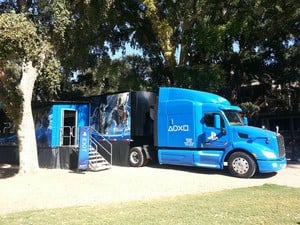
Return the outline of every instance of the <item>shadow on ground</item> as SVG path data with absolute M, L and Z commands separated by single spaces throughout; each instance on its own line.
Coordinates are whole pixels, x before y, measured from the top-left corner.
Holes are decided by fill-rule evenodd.
M 224 168 L 224 170 L 214 169 L 206 168 L 194 167 L 175 165 L 166 165 L 152 164 L 154 165 L 149 165 L 149 167 L 163 169 L 168 169 L 184 171 L 192 173 L 199 173 L 207 175 L 220 175 L 232 177 L 227 168 Z M 270 178 L 276 175 L 278 173 L 276 172 L 273 172 L 269 173 L 257 173 L 250 179 L 261 179 Z M 299 168 L 300 170 L 300 160 L 298 159 L 296 160 L 287 160 L 287 167 L 292 168 Z
M 4 164 L 0 164 L 0 179 L 7 178 L 15 176 L 18 172 L 19 168 L 18 169 L 18 165 Z
M 192 173 L 199 173 L 209 175 L 216 175 L 233 176 L 231 175 L 230 175 L 227 169 L 221 170 L 204 168 L 196 167 L 183 166 L 167 165 L 151 164 L 147 166 L 150 167 L 160 169 L 170 169 L 184 171 Z M 0 179 L 9 178 L 14 176 L 18 174 L 19 169 L 18 165 L 6 164 L 0 164 Z M 274 173 L 256 174 L 255 174 L 253 178 L 256 179 L 262 179 L 271 177 L 276 175 L 277 174 L 275 171 Z M 299 168 L 300 170 L 300 161 L 299 159 L 294 161 L 288 160 L 287 163 L 287 167 L 294 168 Z M 70 170 L 70 174 L 71 173 L 85 174 L 85 171 Z

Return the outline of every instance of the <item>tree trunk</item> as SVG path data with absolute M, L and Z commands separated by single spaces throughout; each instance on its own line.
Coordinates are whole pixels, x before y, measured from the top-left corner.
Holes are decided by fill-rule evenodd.
M 19 174 L 30 174 L 35 173 L 39 170 L 37 151 L 37 147 L 36 140 L 34 123 L 33 119 L 31 103 L 34 85 L 38 75 L 38 72 L 36 68 L 34 68 L 31 61 L 27 62 L 23 62 L 22 69 L 22 76 L 20 84 L 20 90 L 22 94 L 23 98 L 23 110 L 20 124 L 18 130 L 19 157 L 20 161 Z

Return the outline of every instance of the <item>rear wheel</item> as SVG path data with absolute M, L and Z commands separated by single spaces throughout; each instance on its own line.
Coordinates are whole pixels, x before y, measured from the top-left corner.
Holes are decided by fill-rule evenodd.
M 146 153 L 145 150 L 142 150 L 143 158 L 143 162 L 142 166 L 146 166 L 148 164 L 148 160 L 149 161 Z
M 138 147 L 135 147 L 130 150 L 129 161 L 130 166 L 137 167 L 139 167 L 143 165 L 145 160 L 144 153 L 143 155 L 142 148 Z
M 234 176 L 242 178 L 248 178 L 252 177 L 255 173 L 257 169 L 257 167 L 254 159 L 248 154 L 244 152 L 235 152 L 229 157 L 228 162 L 228 168 L 230 173 Z

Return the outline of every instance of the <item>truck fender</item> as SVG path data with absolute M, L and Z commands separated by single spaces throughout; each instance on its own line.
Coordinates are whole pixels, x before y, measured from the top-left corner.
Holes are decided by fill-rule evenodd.
M 249 142 L 251 143 L 245 142 L 238 142 L 234 144 L 234 149 L 242 149 L 246 152 L 253 156 L 256 160 L 268 160 L 276 158 L 277 157 L 273 154 L 275 156 L 272 158 L 268 157 L 273 153 L 273 150 L 272 149 L 257 143 Z

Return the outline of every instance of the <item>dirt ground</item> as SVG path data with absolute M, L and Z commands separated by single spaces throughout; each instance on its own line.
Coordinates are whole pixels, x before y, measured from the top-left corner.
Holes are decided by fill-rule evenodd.
M 158 166 L 137 168 L 113 166 L 111 169 L 97 172 L 88 172 L 77 173 L 76 171 L 53 169 L 41 169 L 39 173 L 31 176 L 27 175 L 16 175 L 18 168 L 10 165 L 0 165 L 0 214 L 6 214 L 15 212 L 40 209 L 57 208 L 71 206 L 78 206 L 96 204 L 104 204 L 136 200 L 155 199 L 167 197 L 198 193 L 220 191 L 220 190 L 262 185 L 268 183 L 283 185 L 300 188 L 300 162 L 296 163 L 289 163 L 285 169 L 273 174 L 261 174 L 249 179 L 234 178 L 224 171 L 176 166 Z

